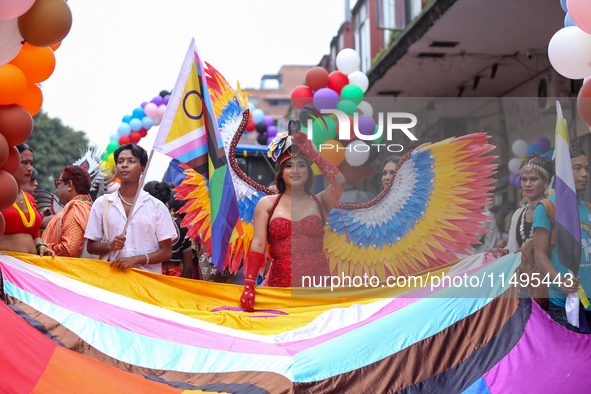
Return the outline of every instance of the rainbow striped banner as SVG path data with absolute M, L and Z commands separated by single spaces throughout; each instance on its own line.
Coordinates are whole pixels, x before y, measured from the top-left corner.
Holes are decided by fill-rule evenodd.
M 240 286 L 168 277 L 134 269 L 124 272 L 110 269 L 108 263 L 94 260 L 43 257 L 13 253 L 0 256 L 5 293 L 12 310 L 0 306 L 0 392 L 68 393 L 89 392 L 162 392 L 179 393 L 188 390 L 235 393 L 445 392 L 450 393 L 587 392 L 591 338 L 568 331 L 554 322 L 529 298 L 510 297 L 515 291 L 499 281 L 476 288 L 448 284 L 432 290 L 428 287 L 394 290 L 392 298 L 381 298 L 382 288 L 371 289 L 363 300 L 357 290 L 339 289 L 331 299 L 291 298 L 289 288 L 257 288 L 257 312 L 248 314 L 239 307 Z M 496 261 L 479 255 L 427 274 L 434 276 L 446 275 L 471 283 L 476 278 L 510 278 L 520 263 L 520 254 L 512 254 Z
M 153 150 L 163 153 L 188 165 L 206 179 L 209 191 L 211 220 L 211 242 L 212 262 L 223 272 L 229 261 L 228 243 L 243 233 L 236 196 L 230 172 L 227 167 L 227 159 L 217 122 L 209 91 L 203 63 L 193 37 L 192 38 L 180 72 L 171 95 L 166 111 L 153 146 Z

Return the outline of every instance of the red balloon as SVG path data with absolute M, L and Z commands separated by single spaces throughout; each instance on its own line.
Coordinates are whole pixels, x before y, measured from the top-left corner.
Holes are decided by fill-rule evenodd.
M 293 104 L 296 108 L 301 109 L 307 105 L 313 104 L 313 99 L 314 95 L 311 89 L 307 86 L 302 85 L 295 88 L 294 89 L 291 94 L 291 100 Z
M 4 216 L 2 215 L 0 215 L 0 237 L 4 234 L 5 228 L 5 223 Z
M 363 179 L 364 178 L 368 178 L 372 176 L 375 168 L 374 163 L 365 163 L 365 164 L 361 166 Z
M 4 211 L 12 206 L 16 199 L 18 191 L 18 186 L 16 181 L 12 175 L 5 171 L 0 170 L 0 185 L 2 185 L 2 188 L 0 188 L 0 211 Z
M 15 146 L 10 146 L 8 156 L 4 164 L 0 166 L 0 170 L 3 170 L 13 175 L 17 172 L 20 166 L 20 154 Z
M 342 173 L 346 180 L 347 185 L 353 185 L 357 183 L 362 179 L 363 175 L 363 171 L 361 166 L 355 167 L 350 166 L 346 161 L 343 161 L 339 168 L 341 173 Z
M 130 137 L 124 135 L 120 137 L 118 141 L 119 145 L 122 146 L 127 144 L 131 142 Z
M 349 81 L 348 76 L 339 71 L 333 71 L 333 72 L 329 74 L 328 88 L 336 92 L 340 95 L 341 91 L 343 87 L 349 84 Z
M 246 126 L 246 131 L 250 132 L 254 130 L 256 128 L 256 124 L 251 120 L 249 120 Z
M 9 146 L 17 146 L 27 141 L 31 134 L 33 129 L 33 121 L 31 116 L 26 109 L 13 103 L 12 105 L 0 106 L 0 132 L 6 139 Z
M 131 143 L 137 144 L 140 140 L 142 137 L 140 133 L 141 132 L 132 131 L 129 136 Z
M 578 112 L 583 121 L 588 125 L 591 126 L 591 79 L 587 79 L 581 88 L 578 95 L 577 104 Z
M 147 134 L 147 130 L 143 129 L 142 128 L 139 132 L 141 136 L 141 138 L 145 137 Z
M 2 167 L 8 158 L 9 152 L 9 146 L 5 138 L 0 134 L 0 167 Z
M 312 91 L 317 91 L 320 89 L 327 87 L 329 80 L 329 76 L 327 70 L 321 67 L 317 66 L 309 69 L 306 73 L 305 77 L 306 83 Z

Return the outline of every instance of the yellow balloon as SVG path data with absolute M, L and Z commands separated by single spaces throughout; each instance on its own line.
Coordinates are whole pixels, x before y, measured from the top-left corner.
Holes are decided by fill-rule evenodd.
M 313 163 L 311 167 L 314 175 L 321 175 L 321 173 L 319 169 L 316 164 Z
M 108 159 L 107 161 L 108 165 L 110 168 L 114 168 L 116 167 L 114 159 L 114 154 L 112 153 L 108 155 Z
M 99 167 L 101 169 L 106 167 L 107 166 L 107 162 L 103 160 L 100 164 Z
M 525 157 L 519 157 L 520 160 L 523 161 L 527 158 Z

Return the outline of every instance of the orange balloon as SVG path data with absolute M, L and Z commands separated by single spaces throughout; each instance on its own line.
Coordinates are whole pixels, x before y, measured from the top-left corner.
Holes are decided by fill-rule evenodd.
M 7 159 L 9 154 L 9 146 L 4 136 L 0 134 L 0 167 L 3 166 Z
M 0 215 L 0 237 L 4 234 L 5 228 L 5 223 L 4 216 L 2 215 Z
M 43 96 L 40 87 L 35 83 L 31 83 L 27 85 L 27 89 L 21 99 L 16 102 L 16 104 L 21 106 L 27 110 L 31 116 L 36 115 L 39 111 L 42 105 L 43 100 Z
M 51 50 L 55 52 L 61 45 L 62 41 L 60 41 L 60 42 L 54 45 L 50 46 L 50 48 L 53 49 Z
M 65 0 L 36 0 L 32 7 L 25 13 L 18 18 L 18 27 L 21 34 L 26 41 L 35 46 L 42 47 L 48 47 L 58 43 L 69 33 L 72 23 L 72 16 L 71 11 Z
M 4 106 L 0 106 L 0 132 L 6 139 L 9 146 L 16 146 L 27 141 L 31 134 L 33 129 L 33 121 L 31 116 L 26 109 L 18 105 L 14 104 L 12 105 Z
M 3 170 L 13 175 L 17 172 L 20 166 L 20 154 L 15 146 L 11 146 L 9 149 L 8 157 L 5 163 L 1 167 L 0 165 L 0 170 Z
M 5 171 L 0 170 L 0 184 L 3 186 L 0 189 L 0 211 L 3 211 L 11 207 L 16 200 L 17 195 L 18 191 L 18 186 L 16 181 L 12 175 Z
M 322 155 L 335 166 L 339 166 L 343 161 L 345 157 L 345 150 L 341 142 L 336 140 L 329 140 L 326 141 L 318 147 L 319 150 Z
M 38 83 L 44 81 L 50 77 L 54 70 L 56 65 L 55 56 L 50 48 L 41 47 L 37 47 L 25 42 L 18 54 L 10 63 L 15 65 L 21 69 L 25 75 L 28 83 Z
M 13 104 L 23 96 L 27 87 L 27 81 L 24 73 L 20 68 L 12 64 L 6 64 L 1 66 L 0 67 L 0 105 L 6 105 Z

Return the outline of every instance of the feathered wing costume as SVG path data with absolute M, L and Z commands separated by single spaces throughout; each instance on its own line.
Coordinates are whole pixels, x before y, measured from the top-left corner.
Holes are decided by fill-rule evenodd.
M 458 260 L 457 254 L 468 254 L 472 248 L 470 244 L 479 244 L 479 234 L 486 233 L 482 225 L 489 218 L 481 212 L 489 202 L 494 180 L 489 177 L 495 173 L 494 156 L 486 156 L 495 147 L 487 143 L 488 136 L 482 133 L 444 140 L 433 144 L 425 144 L 406 154 L 398 164 L 392 184 L 371 201 L 363 204 L 338 205 L 328 216 L 324 240 L 325 250 L 333 274 L 361 275 L 365 273 L 385 278 L 389 275 L 408 275 Z M 207 76 L 210 92 L 230 165 L 244 232 L 241 237 L 231 241 L 227 250 L 226 268 L 236 273 L 242 259 L 248 252 L 253 236 L 253 215 L 257 202 L 271 191 L 248 177 L 238 167 L 235 157 L 235 148 L 244 131 L 249 117 L 246 94 L 234 91 L 216 69 L 207 64 Z M 201 234 L 207 253 L 211 253 L 209 200 L 207 179 L 187 168 L 185 181 L 178 187 L 178 198 L 189 200 L 183 209 L 187 214 L 182 224 L 190 228 L 188 235 L 193 239 Z

